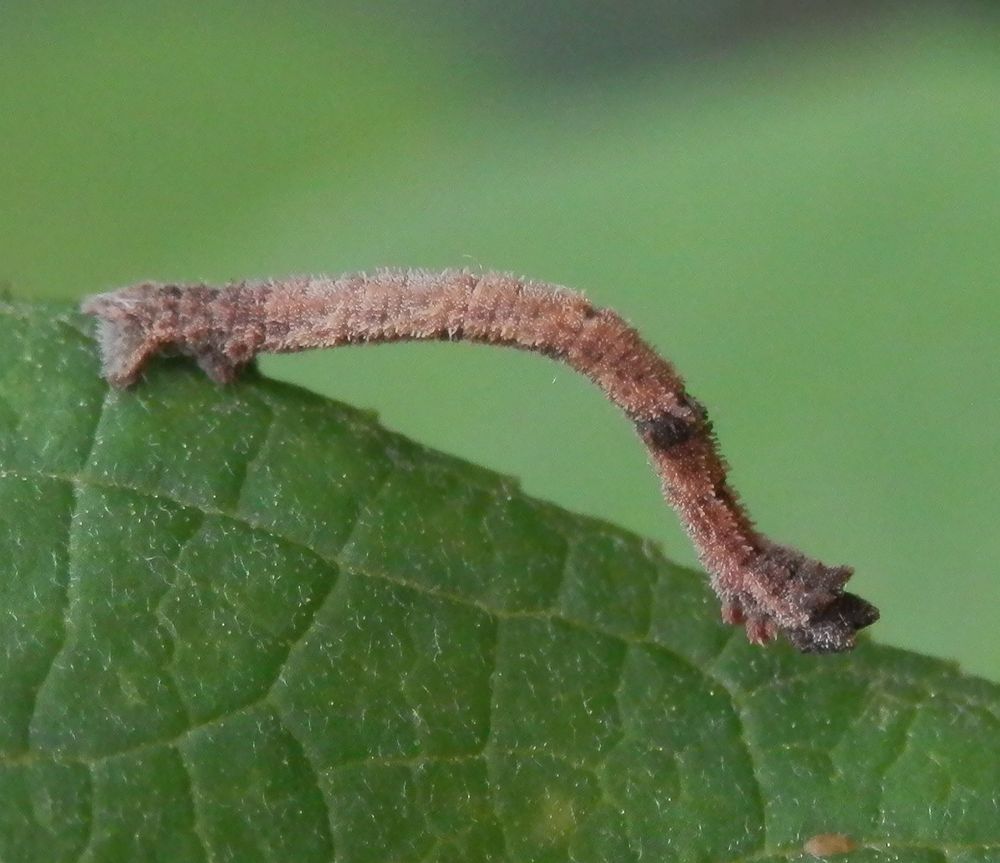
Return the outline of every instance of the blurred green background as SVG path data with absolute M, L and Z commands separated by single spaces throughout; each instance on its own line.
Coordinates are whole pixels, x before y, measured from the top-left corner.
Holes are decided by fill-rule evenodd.
M 196 280 L 403 266 L 496 268 L 575 286 L 624 313 L 673 359 L 713 414 L 738 487 L 764 530 L 831 561 L 856 565 L 855 589 L 883 607 L 878 639 L 957 660 L 970 671 L 1000 678 L 998 513 L 1000 400 L 1000 19 L 993 4 L 598 2 L 224 3 L 4 3 L 0 8 L 0 277 L 18 298 L 72 298 L 143 279 Z M 677 560 L 693 559 L 625 421 L 582 380 L 542 358 L 464 345 L 410 345 L 346 350 L 267 360 L 266 371 L 380 413 L 388 427 L 519 478 L 529 492 L 652 536 Z

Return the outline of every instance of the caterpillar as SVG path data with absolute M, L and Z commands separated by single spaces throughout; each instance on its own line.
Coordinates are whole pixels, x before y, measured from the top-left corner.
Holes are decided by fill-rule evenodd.
M 383 270 L 337 277 L 306 277 L 236 282 L 223 287 L 146 283 L 86 298 L 81 311 L 97 317 L 103 374 L 114 388 L 134 384 L 150 357 L 163 351 L 192 356 L 215 382 L 230 383 L 261 352 L 281 353 L 354 344 L 422 340 L 465 341 L 532 351 L 562 362 L 589 378 L 630 420 L 647 449 L 665 497 L 680 518 L 720 600 L 725 622 L 744 625 L 750 642 L 764 645 L 780 633 L 801 652 L 836 653 L 853 648 L 857 631 L 878 620 L 877 608 L 843 588 L 853 569 L 821 563 L 758 532 L 729 480 L 706 409 L 686 391 L 682 377 L 615 311 L 594 306 L 582 295 L 564 288 L 491 272 Z

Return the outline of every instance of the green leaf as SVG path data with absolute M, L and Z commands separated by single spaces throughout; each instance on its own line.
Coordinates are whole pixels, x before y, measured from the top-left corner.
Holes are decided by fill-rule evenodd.
M 850 657 L 803 657 L 783 647 L 752 649 L 738 630 L 723 627 L 703 577 L 671 565 L 646 543 L 612 527 L 525 497 L 510 480 L 420 447 L 378 427 L 370 416 L 263 379 L 217 389 L 184 362 L 161 362 L 134 392 L 109 392 L 100 380 L 88 322 L 60 311 L 8 305 L 0 319 L 0 861 L 23 861 L 551 861 L 768 861 L 806 859 L 802 844 L 817 833 L 843 833 L 860 845 L 843 860 L 924 863 L 1000 861 L 1000 689 L 938 661 L 866 643 Z

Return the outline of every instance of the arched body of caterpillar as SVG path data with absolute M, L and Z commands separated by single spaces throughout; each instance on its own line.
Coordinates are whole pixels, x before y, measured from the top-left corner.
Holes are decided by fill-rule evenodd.
M 744 623 L 751 642 L 767 643 L 780 631 L 803 652 L 839 652 L 853 647 L 856 631 L 876 621 L 879 612 L 867 602 L 843 589 L 852 569 L 825 565 L 759 534 L 729 483 L 705 408 L 686 392 L 682 378 L 615 311 L 594 307 L 585 297 L 569 290 L 498 274 L 448 271 L 438 273 L 390 270 L 332 278 L 306 277 L 235 283 L 224 287 L 146 283 L 86 299 L 82 311 L 98 316 L 104 375 L 113 386 L 124 387 L 136 381 L 149 357 L 161 351 L 192 355 L 214 381 L 229 383 L 260 353 L 296 351 L 353 344 L 421 340 L 466 341 L 533 351 L 564 362 L 593 381 L 628 416 L 646 446 L 668 502 L 678 513 L 721 600 L 723 618 L 730 623 Z

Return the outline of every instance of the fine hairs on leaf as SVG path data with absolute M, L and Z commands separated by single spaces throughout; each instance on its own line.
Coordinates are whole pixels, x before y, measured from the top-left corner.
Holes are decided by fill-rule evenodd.
M 759 534 L 730 484 L 705 408 L 687 392 L 680 374 L 613 310 L 594 307 L 584 296 L 566 289 L 495 273 L 388 270 L 337 277 L 302 277 L 230 284 L 224 287 L 146 283 L 87 298 L 81 310 L 98 317 L 104 376 L 114 387 L 127 387 L 137 380 L 149 358 L 160 352 L 193 356 L 212 380 L 229 384 L 261 352 L 281 353 L 352 344 L 420 340 L 467 341 L 534 351 L 564 362 L 594 382 L 630 419 L 647 448 L 669 504 L 676 510 L 722 603 L 723 618 L 730 623 L 745 623 L 750 641 L 763 645 L 781 632 L 801 652 L 841 652 L 854 647 L 856 631 L 873 623 L 879 616 L 875 607 L 843 588 L 853 571 L 847 566 L 829 566 Z

